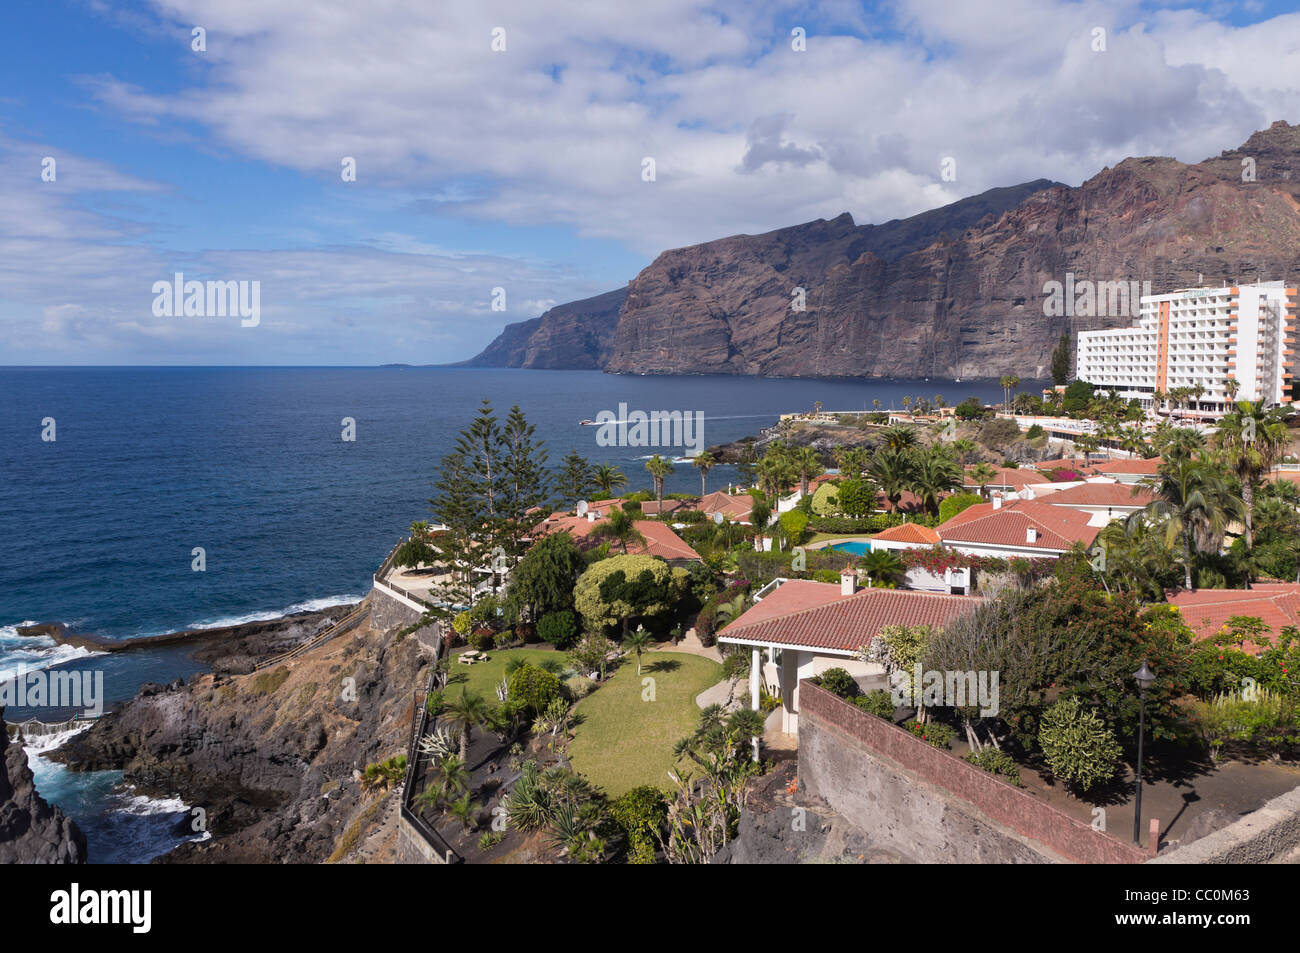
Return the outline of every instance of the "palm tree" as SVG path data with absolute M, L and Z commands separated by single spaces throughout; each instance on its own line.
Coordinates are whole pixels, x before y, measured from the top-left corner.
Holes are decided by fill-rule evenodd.
M 1020 378 L 1014 374 L 1002 376 L 1000 381 L 1004 391 L 1004 406 L 1009 412 L 1014 409 L 1012 404 L 1014 392 L 1018 387 L 1020 383 Z
M 786 454 L 769 450 L 756 466 L 760 487 L 769 500 L 777 500 L 792 480 L 792 470 Z
M 961 486 L 962 480 L 962 473 L 956 462 L 942 452 L 931 451 L 919 455 L 912 468 L 911 489 L 920 499 L 927 510 L 933 515 L 937 515 L 939 508 L 939 500 L 943 494 Z
M 904 396 L 902 399 L 903 408 L 905 412 L 909 412 L 909 409 L 912 403 L 912 396 Z
M 1225 462 L 1240 482 L 1245 513 L 1244 532 L 1247 551 L 1253 548 L 1253 525 L 1255 492 L 1263 478 L 1279 459 L 1288 441 L 1286 413 L 1264 409 L 1260 402 L 1241 401 L 1237 406 L 1237 410 L 1224 416 L 1219 422 L 1214 439 L 1215 446 L 1223 455 Z
M 954 440 L 951 444 L 952 449 L 959 455 L 960 462 L 963 466 L 966 464 L 969 454 L 976 452 L 978 448 L 974 442 L 968 438 L 961 438 Z
M 629 545 L 633 543 L 644 545 L 646 541 L 644 535 L 637 529 L 635 518 L 622 507 L 612 507 L 607 517 L 594 528 L 589 535 L 595 539 L 606 539 L 619 544 L 624 554 L 627 554 Z
M 908 454 L 900 451 L 886 449 L 877 452 L 873 458 L 868 471 L 870 477 L 880 488 L 890 505 L 891 510 L 896 511 L 903 492 L 908 489 L 911 481 L 912 461 Z
M 657 501 L 662 504 L 664 484 L 665 478 L 673 472 L 674 468 L 672 462 L 656 453 L 645 465 L 645 469 L 651 474 Z
M 1146 515 L 1157 522 L 1163 522 L 1166 546 L 1171 547 L 1181 540 L 1185 588 L 1194 589 L 1192 570 L 1194 552 L 1199 551 L 1198 542 L 1221 537 L 1230 519 L 1241 511 L 1240 501 L 1233 498 L 1228 482 L 1215 466 L 1188 458 L 1179 458 L 1161 465 L 1155 491 L 1158 498 L 1145 508 Z M 1144 491 L 1142 487 L 1134 487 L 1134 496 Z
M 1162 436 L 1163 445 L 1161 449 L 1164 457 L 1169 460 L 1191 460 L 1205 449 L 1205 439 L 1203 434 L 1195 429 L 1183 427 L 1171 427 Z
M 898 424 L 886 428 L 880 432 L 880 446 L 892 451 L 902 451 L 909 450 L 917 444 L 917 436 L 915 430 L 906 425 Z
M 900 557 L 893 550 L 883 549 L 873 549 L 862 555 L 861 564 L 868 579 L 869 588 L 875 582 L 886 583 L 897 580 L 905 574 L 905 568 Z
M 487 702 L 481 694 L 468 692 L 463 687 L 459 698 L 447 703 L 443 716 L 460 732 L 459 757 L 462 762 L 466 762 L 473 729 L 485 723 L 488 717 L 488 709 Z
M 824 472 L 820 459 L 816 451 L 812 447 L 807 446 L 796 449 L 790 456 L 790 464 L 799 477 L 801 494 L 805 496 L 808 494 L 809 481 Z
M 627 478 L 617 466 L 606 463 L 601 463 L 594 468 L 592 474 L 592 483 L 604 493 L 612 496 L 616 489 L 627 486 L 628 482 Z
M 699 470 L 701 479 L 701 497 L 706 496 L 706 476 L 708 471 L 715 466 L 718 462 L 717 458 L 708 451 L 703 451 L 693 458 L 693 465 Z
M 472 794 L 467 791 L 457 800 L 452 802 L 449 807 L 449 811 L 453 817 L 460 820 L 466 832 L 472 831 L 477 824 L 477 815 L 483 806 L 472 799 Z
M 468 790 L 469 776 L 463 759 L 454 755 L 447 755 L 436 762 L 432 775 L 426 788 L 419 797 L 420 802 L 440 811 L 450 800 Z
M 1085 466 L 1088 464 L 1090 456 L 1098 450 L 1100 443 L 1099 439 L 1093 434 L 1084 433 L 1076 437 L 1073 442 L 1076 449 L 1083 453 Z
M 1224 387 L 1225 392 L 1228 398 L 1229 402 L 1235 402 L 1236 395 L 1239 391 L 1240 385 L 1238 381 L 1233 377 L 1229 377 L 1226 381 Z
M 986 462 L 980 462 L 971 468 L 969 472 L 969 479 L 979 487 L 980 496 L 986 496 L 985 488 L 998 479 L 998 471 L 993 466 Z
M 652 645 L 655 639 L 640 624 L 636 630 L 625 634 L 623 638 L 623 646 L 627 649 L 635 652 L 637 663 L 637 677 L 641 677 L 641 665 L 642 653 Z

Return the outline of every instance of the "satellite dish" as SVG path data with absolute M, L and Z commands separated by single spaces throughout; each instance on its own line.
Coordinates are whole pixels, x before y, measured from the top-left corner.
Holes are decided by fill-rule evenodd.
M 589 508 L 589 503 L 585 500 L 578 500 L 576 506 L 576 510 L 578 517 L 586 516 Z
M 722 512 L 718 511 L 713 514 L 713 521 L 717 524 L 721 525 L 725 518 Z

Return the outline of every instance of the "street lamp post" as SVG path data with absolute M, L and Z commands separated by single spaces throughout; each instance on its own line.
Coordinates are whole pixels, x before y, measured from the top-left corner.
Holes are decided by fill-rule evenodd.
M 1140 715 L 1136 775 L 1136 787 L 1134 829 L 1133 835 L 1135 844 L 1141 845 L 1140 831 L 1141 819 L 1143 739 L 1144 735 L 1145 707 L 1145 696 L 1148 689 L 1155 682 L 1155 677 L 1143 659 L 1140 669 L 1132 675 L 1138 686 L 1140 697 Z

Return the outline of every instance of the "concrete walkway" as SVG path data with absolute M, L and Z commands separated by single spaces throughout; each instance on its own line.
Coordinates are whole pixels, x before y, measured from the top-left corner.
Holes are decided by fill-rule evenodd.
M 694 629 L 690 628 L 679 643 L 675 645 L 670 641 L 657 646 L 649 651 L 654 652 L 678 652 L 700 656 L 720 663 L 722 659 L 721 653 L 717 646 L 704 647 Z

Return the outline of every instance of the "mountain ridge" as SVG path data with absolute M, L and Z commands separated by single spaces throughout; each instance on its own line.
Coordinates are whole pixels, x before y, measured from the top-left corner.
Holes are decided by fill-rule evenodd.
M 795 377 L 988 377 L 1008 373 L 1042 377 L 1060 333 L 1130 324 L 1135 313 L 1059 318 L 1043 313 L 1044 285 L 1073 273 L 1079 281 L 1149 281 L 1157 292 L 1209 280 L 1269 280 L 1294 274 L 1300 237 L 1300 128 L 1279 120 L 1238 147 L 1192 165 L 1157 156 L 1127 158 L 1074 187 L 1042 179 L 980 193 L 943 207 L 878 225 L 856 225 L 849 213 L 753 235 L 736 235 L 662 252 L 622 289 L 553 308 L 538 318 L 509 325 L 487 349 L 464 365 L 588 369 L 627 374 L 728 374 Z M 792 306 L 796 288 L 804 288 L 804 310 Z

